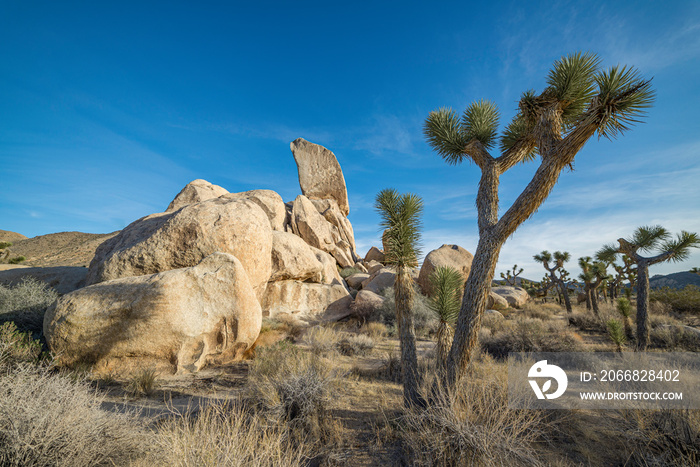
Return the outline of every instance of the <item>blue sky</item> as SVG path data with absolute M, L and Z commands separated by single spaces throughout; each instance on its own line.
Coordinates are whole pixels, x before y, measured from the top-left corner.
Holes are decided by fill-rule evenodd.
M 475 195 L 480 171 L 472 165 L 449 166 L 430 150 L 422 136 L 422 123 L 431 110 L 447 105 L 461 112 L 472 100 L 490 99 L 500 106 L 503 126 L 511 119 L 521 92 L 531 88 L 541 91 L 550 65 L 561 56 L 581 49 L 598 53 L 605 65 L 630 64 L 652 79 L 658 100 L 643 123 L 615 141 L 592 139 L 576 159 L 575 171 L 564 173 L 548 200 L 505 244 L 497 273 L 517 263 L 529 278 L 540 278 L 545 271 L 530 258 L 544 249 L 569 251 L 574 258 L 588 254 L 645 224 L 661 224 L 673 231 L 700 231 L 700 117 L 700 2 L 657 2 L 436 2 L 257 2 L 4 2 L 0 3 L 0 228 L 32 236 L 71 230 L 97 233 L 114 231 L 147 214 L 162 211 L 185 184 L 200 177 L 234 192 L 260 188 L 272 189 L 291 201 L 300 191 L 289 143 L 300 136 L 334 151 L 345 173 L 359 254 L 379 242 L 378 216 L 372 208 L 377 191 L 389 187 L 423 196 L 425 203 L 423 247 L 426 252 L 445 243 L 456 243 L 473 252 L 477 243 Z M 517 167 L 501 178 L 501 213 L 514 200 L 536 170 L 536 163 Z M 700 250 L 687 263 L 653 266 L 652 275 L 700 267 Z

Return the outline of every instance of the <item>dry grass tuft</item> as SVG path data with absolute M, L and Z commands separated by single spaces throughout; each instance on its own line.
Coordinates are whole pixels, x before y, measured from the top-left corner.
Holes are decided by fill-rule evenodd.
M 149 396 L 153 394 L 157 387 L 158 373 L 155 369 L 149 368 L 147 369 L 143 369 L 132 375 L 132 377 L 127 386 L 127 390 L 134 395 L 144 395 Z
M 8 287 L 0 284 L 0 322 L 14 321 L 20 331 L 29 331 L 38 336 L 42 335 L 43 327 L 43 318 L 45 310 L 57 299 L 58 294 L 45 283 L 32 278 L 25 278 L 18 284 Z
M 374 340 L 370 337 L 364 334 L 355 334 L 342 338 L 338 344 L 338 348 L 341 354 L 348 356 L 361 355 L 366 355 L 370 353 L 375 346 Z
M 287 427 L 283 424 L 270 424 L 263 418 L 257 416 L 242 404 L 222 402 L 205 408 L 196 415 L 177 413 L 158 427 L 154 437 L 155 451 L 149 460 L 149 465 L 164 465 L 182 467 L 216 466 L 247 467 L 292 467 L 305 465 L 309 447 L 304 443 L 293 444 L 290 439 Z
M 386 336 L 388 332 L 387 326 L 385 324 L 377 322 L 367 322 L 360 328 L 360 332 L 369 336 L 374 339 L 378 339 Z
M 320 355 L 335 352 L 342 336 L 334 329 L 330 327 L 326 327 L 316 326 L 317 327 L 310 328 L 303 337 L 303 341 L 308 345 L 312 351 Z
M 13 322 L 7 322 L 0 325 L 0 371 L 17 366 L 22 364 L 38 362 L 42 356 L 42 348 L 39 340 L 33 340 L 29 332 L 19 332 L 16 326 Z
M 564 321 L 552 321 L 544 322 L 538 319 L 528 318 L 520 318 L 514 321 L 504 321 L 501 327 L 494 331 L 492 330 L 490 335 L 486 332 L 480 333 L 480 340 L 483 351 L 497 358 L 507 358 L 509 352 L 570 352 L 581 351 L 583 347 L 580 336 L 570 330 Z
M 440 466 L 460 466 L 541 465 L 534 445 L 543 435 L 544 417 L 541 411 L 529 410 L 513 410 L 508 407 L 507 365 L 493 363 L 489 358 L 473 365 L 471 373 L 455 392 L 439 390 L 426 409 L 409 410 L 400 418 L 405 457 L 411 460 L 411 465 Z

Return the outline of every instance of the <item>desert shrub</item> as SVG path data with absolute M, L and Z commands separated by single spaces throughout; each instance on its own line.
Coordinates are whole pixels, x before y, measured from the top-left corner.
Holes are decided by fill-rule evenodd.
M 623 421 L 618 434 L 626 440 L 623 455 L 627 465 L 661 466 L 672 465 L 683 466 L 700 465 L 700 413 L 695 410 L 632 410 L 620 411 L 620 417 Z
M 177 413 L 158 426 L 153 439 L 154 452 L 148 465 L 166 465 L 178 467 L 221 466 L 244 467 L 291 467 L 305 465 L 308 446 L 291 444 L 285 424 L 271 424 L 257 416 L 240 402 L 223 402 L 206 407 L 195 415 L 189 412 L 183 414 Z
M 317 326 L 308 330 L 304 336 L 303 341 L 307 343 L 313 352 L 320 354 L 336 351 L 341 336 L 334 328 Z
M 388 334 L 388 330 L 386 325 L 382 323 L 376 322 L 367 322 L 360 327 L 360 332 L 369 336 L 375 339 L 383 337 Z
M 606 324 L 608 331 L 608 335 L 611 340 L 616 347 L 617 352 L 622 352 L 622 347 L 626 344 L 627 338 L 623 326 L 619 321 L 614 319 L 609 319 Z
M 586 331 L 590 331 L 603 333 L 607 333 L 607 322 L 611 319 L 615 319 L 619 317 L 619 312 L 610 305 L 608 304 L 599 304 L 600 317 L 597 317 L 591 310 L 585 310 L 581 311 L 577 310 L 568 315 L 569 322 L 580 329 Z
M 144 395 L 148 396 L 154 393 L 157 386 L 158 374 L 156 370 L 151 368 L 143 369 L 133 374 L 127 386 L 127 390 L 135 395 Z
M 516 320 L 504 322 L 503 327 L 497 332 L 490 335 L 480 333 L 481 346 L 483 351 L 497 358 L 506 358 L 509 352 L 573 352 L 582 350 L 583 346 L 581 338 L 569 329 L 564 322 L 558 321 L 544 322 L 540 320 L 531 318 L 520 318 Z
M 49 372 L 46 368 L 24 365 L 9 372 L 0 374 L 0 464 L 6 466 L 64 466 L 69 467 L 111 465 L 128 465 L 130 461 L 139 457 L 144 453 L 150 436 L 142 429 L 133 415 L 126 413 L 115 413 L 103 411 L 101 407 L 102 398 L 95 394 L 85 382 L 75 381 L 63 375 Z
M 554 314 L 562 311 L 562 307 L 554 303 L 536 303 L 533 301 L 527 301 L 518 312 L 518 316 L 538 319 L 543 320 L 550 320 Z
M 331 389 L 337 384 L 340 374 L 329 363 L 315 355 L 304 352 L 289 344 L 282 343 L 278 345 L 262 349 L 256 356 L 249 370 L 247 392 L 249 400 L 260 409 L 262 414 L 275 423 L 285 423 L 289 424 L 293 438 L 299 441 L 309 439 L 325 444 L 334 433 L 333 421 L 327 415 Z
M 338 344 L 338 349 L 340 353 L 347 356 L 360 355 L 365 355 L 371 352 L 375 345 L 374 341 L 370 336 L 363 334 L 353 334 L 341 339 Z
M 661 325 L 653 328 L 650 332 L 650 343 L 652 347 L 658 348 L 671 351 L 683 351 L 700 352 L 700 337 L 692 330 L 680 325 Z
M 29 331 L 37 336 L 42 334 L 43 328 L 43 319 L 46 308 L 52 304 L 59 295 L 44 283 L 31 278 L 26 278 L 14 286 L 6 286 L 0 285 L 0 322 L 14 321 L 20 331 Z
M 32 339 L 31 333 L 18 331 L 14 322 L 5 322 L 0 327 L 0 372 L 24 363 L 36 363 L 46 355 L 42 351 L 42 347 L 39 341 Z
M 352 267 L 346 267 L 340 271 L 340 276 L 344 279 L 354 274 L 364 272 L 359 269 Z
M 684 288 L 679 290 L 666 287 L 659 289 L 652 289 L 650 292 L 650 301 L 655 302 L 664 303 L 671 307 L 676 312 L 690 313 L 700 315 L 700 288 L 696 285 L 688 285 Z
M 431 333 L 436 329 L 439 322 L 433 311 L 429 307 L 427 298 L 416 290 L 414 290 L 414 295 L 413 306 L 411 310 L 417 335 L 427 335 Z M 370 317 L 371 321 L 381 322 L 387 325 L 394 325 L 396 318 L 394 291 L 394 287 L 388 287 L 383 290 L 381 294 L 385 299 L 383 306 L 375 311 L 374 315 Z
M 508 407 L 507 367 L 487 360 L 473 364 L 469 377 L 465 378 L 455 391 L 439 390 L 426 409 L 407 410 L 401 418 L 403 444 L 405 457 L 410 460 L 410 465 L 429 466 L 463 466 L 482 465 L 486 466 L 517 465 L 541 465 L 536 453 L 535 444 L 542 436 L 542 430 L 546 425 L 542 411 L 530 410 L 515 410 Z

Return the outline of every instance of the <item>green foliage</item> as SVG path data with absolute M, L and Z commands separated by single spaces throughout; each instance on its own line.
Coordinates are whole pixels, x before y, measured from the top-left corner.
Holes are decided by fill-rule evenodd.
M 421 222 L 420 218 L 423 208 L 423 203 L 420 197 L 411 193 L 402 195 L 393 189 L 384 189 L 377 196 L 375 202 L 375 208 L 382 218 L 380 225 L 385 232 L 383 239 L 386 245 L 385 258 L 386 264 L 402 267 L 415 267 L 419 264 L 417 258 L 420 253 L 419 247 Z
M 626 336 L 622 325 L 619 321 L 614 319 L 609 319 L 606 324 L 608 335 L 612 341 L 616 346 L 618 352 L 622 350 L 622 346 L 626 343 Z
M 519 142 L 524 140 L 530 136 L 531 126 L 527 119 L 522 116 L 522 114 L 518 114 L 505 128 L 501 137 L 500 147 L 502 152 L 505 152 L 511 149 Z M 522 161 L 523 162 L 530 162 L 534 160 L 538 153 L 535 148 L 526 154 Z
M 434 149 L 447 163 L 454 165 L 461 163 L 466 154 L 464 154 L 464 150 L 469 141 L 464 132 L 459 118 L 453 110 L 448 108 L 440 108 L 439 110 L 431 112 L 425 122 L 423 130 L 424 135 L 430 147 Z
M 595 93 L 596 73 L 600 64 L 600 60 L 598 56 L 589 52 L 584 53 L 578 52 L 566 56 L 555 62 L 547 77 L 548 89 L 556 100 L 560 103 L 563 112 L 562 117 L 566 125 L 574 123 L 584 111 Z
M 359 273 L 363 272 L 362 271 L 356 268 L 352 267 L 346 267 L 340 271 L 340 276 L 344 279 L 345 279 L 350 276 Z
M 445 266 L 440 266 L 430 275 L 429 279 L 432 293 L 428 303 L 429 308 L 438 316 L 440 320 L 451 325 L 455 322 L 460 310 L 462 288 L 464 284 L 464 278 L 458 271 L 453 268 Z
M 6 286 L 0 285 L 0 322 L 14 321 L 20 331 L 30 331 L 38 337 L 42 332 L 44 311 L 57 299 L 58 294 L 44 283 L 31 278 L 26 278 L 14 286 Z
M 624 297 L 619 297 L 616 302 L 616 308 L 621 315 L 626 318 L 630 317 L 632 310 L 632 306 L 629 299 Z
M 8 248 L 12 246 L 12 242 L 0 242 L 0 250 Z
M 700 237 L 695 233 L 685 231 L 681 231 L 674 240 L 668 240 L 661 246 L 661 250 L 672 252 L 672 255 L 669 261 L 674 262 L 681 262 L 687 260 L 690 256 L 690 248 L 695 248 L 700 247 Z
M 464 112 L 462 119 L 463 130 L 467 141 L 475 140 L 480 142 L 487 149 L 492 147 L 496 139 L 498 126 L 499 116 L 498 109 L 494 103 L 486 100 L 480 100 L 469 105 Z
M 41 343 L 37 340 L 32 339 L 31 333 L 25 332 L 20 332 L 14 322 L 5 322 L 0 327 L 0 369 L 11 368 L 24 363 L 36 363 L 47 356 L 42 351 Z
M 657 301 L 670 305 L 674 311 L 678 312 L 694 314 L 700 316 L 700 288 L 696 285 L 688 285 L 684 288 L 679 290 L 667 287 L 650 290 L 650 300 Z
M 9 261 L 8 259 L 8 264 L 14 264 L 12 265 L 18 264 L 26 260 L 27 259 L 23 256 L 18 256 L 13 258 L 12 257 Z
M 598 98 L 598 113 L 599 123 L 598 134 L 609 139 L 613 139 L 628 130 L 632 125 L 641 122 L 640 117 L 646 114 L 646 110 L 652 106 L 655 98 L 655 94 L 651 87 L 651 80 L 644 80 L 639 72 L 632 67 L 617 65 L 596 75 L 595 79 L 599 89 Z
M 658 247 L 660 243 L 669 239 L 671 234 L 664 228 L 658 224 L 654 226 L 645 226 L 639 227 L 627 241 L 638 249 L 644 251 L 651 251 Z

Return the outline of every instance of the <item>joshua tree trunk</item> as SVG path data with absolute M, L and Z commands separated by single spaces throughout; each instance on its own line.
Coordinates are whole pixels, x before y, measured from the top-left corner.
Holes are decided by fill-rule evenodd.
M 558 279 L 557 280 L 561 293 L 563 297 L 567 313 L 572 313 L 572 307 L 570 299 L 568 292 L 568 289 L 562 280 Z
M 453 330 L 447 322 L 441 320 L 437 333 L 436 358 L 436 362 L 438 378 L 442 380 L 445 378 L 448 357 L 454 334 Z
M 648 265 L 644 260 L 637 263 L 637 340 L 636 349 L 639 351 L 645 351 L 648 346 L 649 342 L 648 309 L 649 301 L 648 292 L 649 288 Z
M 419 392 L 422 380 L 418 369 L 415 330 L 411 313 L 412 303 L 412 279 L 407 268 L 403 267 L 398 267 L 394 286 L 395 296 L 397 324 L 399 333 L 402 369 L 403 370 L 404 402 L 406 406 L 416 406 L 423 407 L 427 404 Z

